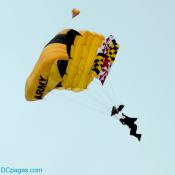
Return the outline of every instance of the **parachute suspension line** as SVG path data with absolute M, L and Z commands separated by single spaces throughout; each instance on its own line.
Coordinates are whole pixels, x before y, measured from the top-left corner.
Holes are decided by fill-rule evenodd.
M 106 113 L 107 115 L 107 111 L 102 109 L 103 108 L 98 108 L 98 106 L 94 106 L 94 105 L 90 103 L 89 104 L 81 103 L 83 102 L 74 98 L 72 98 L 69 96 L 70 97 L 66 96 L 65 97 L 64 99 L 67 101 L 66 99 L 69 99 L 69 102 L 73 102 L 89 110 L 93 110 L 99 113 L 103 113 L 102 114 Z
M 105 91 L 104 89 L 106 88 L 103 86 L 102 86 L 99 91 L 96 92 L 99 93 L 99 96 L 103 97 L 105 100 L 106 103 L 107 101 L 111 108 L 111 105 L 113 105 L 113 100 L 112 102 L 110 97 L 109 99 L 109 97 Z M 106 101 L 106 99 L 107 99 L 107 100 Z
M 99 102 L 101 103 L 105 102 L 106 109 L 109 111 L 111 110 L 111 106 L 112 106 L 117 103 L 114 101 L 116 100 L 112 99 L 113 98 L 109 95 L 109 91 L 105 88 L 107 87 L 103 86 L 99 88 L 99 90 L 94 93 L 93 92 L 93 96 L 98 96 L 98 100 L 100 96 L 101 99 L 103 99 Z M 101 86 L 100 84 L 99 86 Z M 107 105 L 109 106 L 106 106 Z
M 116 88 L 115 90 L 113 85 L 112 87 L 112 80 L 110 75 L 109 78 L 109 87 L 110 87 L 112 91 L 110 92 L 112 92 L 114 96 L 112 97 L 115 97 L 116 101 L 117 99 L 116 103 L 121 104 L 123 104 L 123 100 L 119 98 L 116 92 Z M 119 99 L 120 99 L 120 100 L 119 101 Z
M 115 95 L 116 100 L 117 98 L 118 100 L 116 92 L 113 87 L 112 84 L 112 80 L 110 74 L 108 78 L 109 78 L 109 83 L 108 84 L 110 87 L 112 94 L 113 92 L 113 98 Z
M 93 88 L 92 93 L 89 94 L 92 96 L 92 100 L 95 102 L 97 102 L 96 105 L 99 105 L 101 108 L 103 105 L 103 108 L 109 111 L 110 111 L 110 108 L 112 108 L 108 106 L 109 104 L 110 103 L 106 104 L 107 101 L 104 97 L 103 99 L 104 94 L 102 93 L 101 92 L 101 88 L 100 88 L 97 90 L 95 92 Z
M 117 102 L 117 99 L 111 88 L 110 87 L 110 91 L 106 92 L 108 93 L 108 95 L 113 103 L 114 104 L 118 103 Z
M 84 91 L 80 94 L 83 94 L 83 98 L 84 98 L 88 99 L 85 101 L 85 104 L 88 106 L 90 103 L 93 107 L 95 106 L 99 108 L 100 109 L 105 109 L 106 111 L 110 111 L 110 107 L 103 101 L 105 101 L 102 97 L 100 93 L 100 95 L 96 92 L 99 92 L 100 89 L 96 90 L 95 88 L 87 88 L 89 89 Z
M 91 105 L 91 107 L 94 108 L 94 107 L 99 109 L 97 110 L 100 110 L 104 112 L 109 111 L 108 105 L 107 107 L 106 104 L 102 103 L 103 102 L 99 100 L 99 98 L 94 97 L 94 93 L 93 95 L 91 94 L 88 96 L 87 97 L 86 103 L 87 101 L 86 105 L 89 106 L 90 103 Z M 91 96 L 94 98 L 89 97 Z
M 97 109 L 97 110 L 102 112 L 104 115 L 104 113 L 108 115 L 110 114 L 110 109 L 109 111 L 108 105 L 107 107 L 104 103 L 100 103 L 102 102 L 97 100 L 98 99 L 91 98 L 91 100 L 89 100 L 91 105 L 88 104 L 89 107 L 93 109 Z
M 113 104 L 113 105 L 116 104 L 120 104 L 124 102 L 121 102 L 121 99 L 120 101 L 116 92 L 116 88 L 115 90 L 113 85 L 112 85 L 114 81 L 112 81 L 111 74 L 107 77 L 107 80 L 103 86 L 105 87 L 109 87 L 107 88 L 103 88 L 105 89 L 101 88 L 105 91 L 107 91 L 103 94 L 106 94 Z M 108 90 L 109 89 L 111 90 Z
M 114 95 L 112 93 L 112 95 L 108 92 L 111 92 L 110 90 L 108 91 L 106 88 L 106 86 L 102 86 L 103 87 L 100 87 L 97 91 L 96 88 L 89 88 L 88 93 L 87 95 L 93 97 L 91 98 L 88 97 L 87 99 L 89 99 L 86 101 L 90 102 L 88 104 L 93 102 L 94 105 L 100 107 L 98 108 L 102 108 L 108 111 L 111 111 L 111 105 L 112 107 L 115 103 L 116 105 L 116 100 Z M 102 85 L 98 85 L 100 86 Z
M 92 110 L 97 112 L 101 114 L 105 114 L 103 113 L 107 114 L 107 111 L 103 109 L 98 107 L 99 106 L 89 105 L 85 104 L 85 105 L 81 103 L 77 103 L 81 105 L 85 108 L 91 111 L 92 111 Z
M 112 89 L 108 90 L 104 87 L 104 89 L 102 86 L 102 91 L 104 92 L 104 96 L 105 94 L 107 98 L 111 103 L 111 105 L 114 105 L 116 102 L 116 100 L 114 96 L 110 94 L 111 90 Z
M 98 89 L 100 90 L 94 91 L 96 92 L 92 94 L 97 97 L 99 100 L 101 97 L 100 103 L 103 104 L 108 110 L 108 105 L 110 105 L 110 101 L 108 99 L 107 100 L 105 95 L 102 91 L 102 88 Z M 107 103 L 109 104 L 106 104 Z

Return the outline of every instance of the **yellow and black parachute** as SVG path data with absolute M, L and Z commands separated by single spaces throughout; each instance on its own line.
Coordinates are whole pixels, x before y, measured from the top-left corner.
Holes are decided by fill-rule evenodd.
M 94 32 L 86 31 L 76 31 L 72 29 L 65 29 L 59 33 L 46 45 L 41 53 L 40 57 L 33 69 L 26 82 L 25 90 L 25 94 L 26 100 L 31 101 L 42 99 L 45 95 L 54 89 L 61 89 L 70 90 L 76 92 L 82 91 L 87 88 L 91 81 L 95 78 L 99 78 L 102 83 L 103 84 L 106 77 L 109 71 L 108 71 L 114 61 L 119 46 L 114 39 L 105 39 L 103 35 Z M 79 10 L 74 9 L 71 14 L 75 16 L 79 14 Z

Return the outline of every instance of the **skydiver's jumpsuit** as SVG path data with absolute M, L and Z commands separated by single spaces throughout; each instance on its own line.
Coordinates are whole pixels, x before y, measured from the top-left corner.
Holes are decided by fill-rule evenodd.
M 137 134 L 136 132 L 137 130 L 137 126 L 134 122 L 138 119 L 136 118 L 131 118 L 127 116 L 122 113 L 122 115 L 126 118 L 121 118 L 120 121 L 123 125 L 127 125 L 130 129 L 130 135 L 132 135 L 138 138 L 138 139 L 140 142 L 141 134 Z

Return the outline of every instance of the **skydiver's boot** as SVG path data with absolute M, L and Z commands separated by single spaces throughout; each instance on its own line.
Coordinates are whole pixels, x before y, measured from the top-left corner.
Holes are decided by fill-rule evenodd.
M 136 138 L 140 141 L 141 140 L 141 136 L 143 135 L 140 134 L 136 134 L 132 136 L 138 137 Z
M 140 141 L 141 139 L 142 134 L 141 136 L 141 134 L 137 134 L 136 132 L 136 128 L 134 127 L 132 127 L 130 132 L 130 136 L 131 135 L 135 137 Z
M 137 134 L 138 136 L 138 138 L 139 142 L 141 139 L 142 134 L 141 136 L 141 134 Z

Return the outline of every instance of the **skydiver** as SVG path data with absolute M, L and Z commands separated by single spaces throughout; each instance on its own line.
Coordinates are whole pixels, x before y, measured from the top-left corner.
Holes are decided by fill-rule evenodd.
M 134 122 L 138 119 L 136 118 L 131 118 L 127 116 L 123 113 L 122 112 L 122 116 L 125 118 L 120 118 L 120 122 L 124 125 L 127 125 L 130 129 L 130 135 L 134 136 L 140 141 L 141 140 L 141 136 L 143 135 L 139 134 L 136 133 L 137 129 L 137 126 Z
M 116 106 L 114 106 L 112 107 L 111 116 L 116 115 L 114 114 L 119 114 L 119 112 L 121 112 L 124 107 L 124 105 L 119 105 L 119 107 L 117 109 Z

